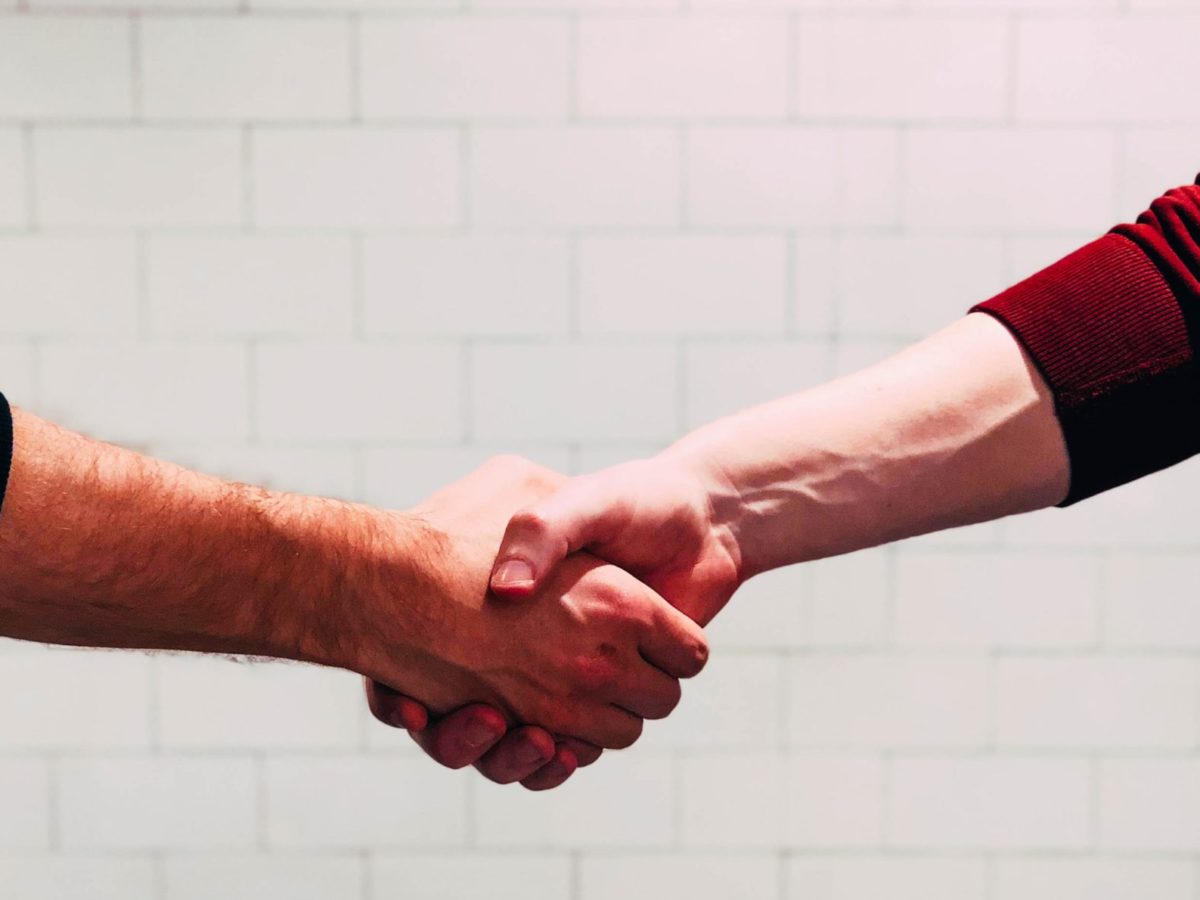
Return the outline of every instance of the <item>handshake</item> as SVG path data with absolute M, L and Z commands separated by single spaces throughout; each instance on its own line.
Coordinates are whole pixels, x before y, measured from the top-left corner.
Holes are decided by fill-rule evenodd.
M 452 768 L 473 764 L 489 779 L 543 790 L 561 784 L 578 766 L 595 762 L 604 748 L 626 748 L 640 737 L 644 720 L 667 717 L 681 699 L 680 679 L 695 676 L 704 666 L 709 652 L 701 627 L 719 611 L 746 575 L 731 531 L 715 519 L 714 485 L 700 468 L 666 455 L 571 479 L 516 457 L 498 457 L 403 515 L 370 510 L 374 534 L 363 580 L 314 633 L 313 656 L 366 674 L 369 706 L 378 720 L 408 730 L 431 757 Z M 396 583 L 415 583 L 417 589 L 397 595 Z M 397 559 L 406 571 L 389 578 Z
M 430 755 L 447 766 L 474 764 L 489 778 L 537 789 L 554 787 L 609 748 L 627 747 L 639 738 L 645 720 L 668 716 L 680 699 L 680 680 L 697 674 L 707 662 L 706 626 L 745 580 L 769 569 L 1050 505 L 1067 495 L 1071 470 L 1050 391 L 1008 331 L 988 316 L 972 315 L 914 347 L 857 374 L 727 417 L 693 432 L 655 457 L 571 479 L 516 458 L 498 458 L 404 513 L 232 484 L 69 433 L 21 410 L 12 411 L 11 462 L 0 527 L 0 635 L 41 642 L 103 647 L 185 650 L 296 659 L 349 669 L 366 677 L 369 706 L 379 720 L 408 729 Z

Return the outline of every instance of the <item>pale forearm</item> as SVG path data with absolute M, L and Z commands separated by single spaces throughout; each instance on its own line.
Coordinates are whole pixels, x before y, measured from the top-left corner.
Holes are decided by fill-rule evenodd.
M 665 453 L 701 469 L 712 485 L 716 518 L 734 534 L 746 574 L 879 544 L 910 536 L 1053 505 L 1066 495 L 1069 479 L 1067 455 L 1048 390 L 1007 329 L 987 316 L 977 314 L 862 372 L 740 413 L 697 430 Z

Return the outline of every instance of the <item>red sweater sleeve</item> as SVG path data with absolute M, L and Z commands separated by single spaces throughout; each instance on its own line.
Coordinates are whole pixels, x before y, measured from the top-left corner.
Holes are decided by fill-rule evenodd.
M 1028 352 L 1052 391 L 1070 459 L 1071 485 L 1064 506 L 1176 463 L 1200 451 L 1200 386 L 1194 350 L 1200 322 L 1200 187 L 1190 186 L 1168 191 L 1132 224 L 1124 225 L 972 310 L 992 315 L 1007 326 Z

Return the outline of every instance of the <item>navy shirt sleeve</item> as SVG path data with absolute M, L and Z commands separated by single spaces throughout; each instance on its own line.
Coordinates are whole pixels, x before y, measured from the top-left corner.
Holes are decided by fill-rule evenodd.
M 6 492 L 11 468 L 13 452 L 13 425 L 10 405 L 4 395 L 0 392 L 0 511 L 2 511 L 4 497 Z

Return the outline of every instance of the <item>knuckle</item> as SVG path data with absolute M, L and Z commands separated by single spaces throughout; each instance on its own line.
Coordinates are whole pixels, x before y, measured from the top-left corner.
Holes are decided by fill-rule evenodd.
M 614 733 L 611 749 L 625 749 L 633 745 L 642 735 L 644 728 L 644 719 L 627 714 L 623 723 Z
M 706 637 L 700 636 L 692 645 L 689 663 L 690 662 L 691 670 L 688 677 L 692 677 L 699 674 L 706 666 L 709 658 L 710 650 L 708 642 Z
M 546 534 L 550 531 L 550 523 L 543 513 L 535 509 L 525 509 L 517 512 L 511 517 L 510 527 L 524 535 L 535 538 Z
M 579 691 L 591 695 L 600 694 L 611 688 L 619 676 L 620 671 L 616 657 L 616 648 L 608 644 L 601 644 L 594 653 L 579 657 L 574 664 L 573 678 Z
M 656 718 L 664 718 L 669 715 L 676 709 L 682 698 L 682 688 L 678 681 L 672 680 L 668 687 L 664 688 L 663 693 L 663 702 L 660 708 L 660 713 Z

